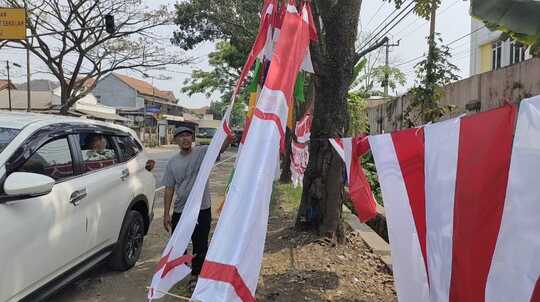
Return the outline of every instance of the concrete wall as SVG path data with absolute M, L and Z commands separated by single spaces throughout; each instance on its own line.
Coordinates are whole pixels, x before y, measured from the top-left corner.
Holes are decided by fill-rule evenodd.
M 99 103 L 104 105 L 122 109 L 128 109 L 133 110 L 142 108 L 143 101 L 139 99 L 136 90 L 129 86 L 112 74 L 109 74 L 98 82 L 92 93 L 97 98 Z
M 503 105 L 505 101 L 518 102 L 524 98 L 540 94 L 540 58 L 534 58 L 521 63 L 506 67 L 495 71 L 479 74 L 452 84 L 445 88 L 445 95 L 441 100 L 441 105 L 452 105 L 456 107 L 448 117 L 457 116 L 461 114 L 489 110 Z M 378 106 L 368 108 L 368 116 L 371 134 L 387 132 L 407 127 L 402 116 L 411 100 L 411 96 L 405 95 Z

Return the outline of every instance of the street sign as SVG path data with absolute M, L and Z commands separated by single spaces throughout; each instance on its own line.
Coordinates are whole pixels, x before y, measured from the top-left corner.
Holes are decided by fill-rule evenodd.
M 24 8 L 0 8 L 0 40 L 22 40 L 26 39 L 26 13 Z

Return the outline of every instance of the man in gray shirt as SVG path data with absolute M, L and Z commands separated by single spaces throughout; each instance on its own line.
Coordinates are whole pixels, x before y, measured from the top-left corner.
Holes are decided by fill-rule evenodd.
M 167 167 L 161 183 L 165 186 L 164 207 L 164 227 L 168 233 L 175 229 L 193 186 L 199 170 L 207 150 L 207 146 L 197 146 L 193 147 L 194 133 L 192 129 L 185 127 L 178 127 L 175 131 L 174 138 L 181 150 L 168 161 Z M 211 201 L 207 183 L 204 192 L 200 212 L 198 218 L 197 224 L 191 237 L 193 245 L 193 253 L 195 256 L 192 262 L 192 278 L 189 283 L 189 288 L 192 292 L 196 283 L 197 278 L 200 273 L 208 248 L 208 239 L 211 226 Z M 173 215 L 169 215 L 174 193 L 176 192 Z M 228 139 L 220 152 L 223 152 L 230 141 Z

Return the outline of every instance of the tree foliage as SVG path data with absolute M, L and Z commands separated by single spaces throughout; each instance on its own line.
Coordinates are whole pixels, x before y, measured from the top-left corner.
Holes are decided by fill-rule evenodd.
M 452 106 L 442 106 L 439 101 L 444 95 L 444 87 L 449 84 L 459 79 L 457 73 L 459 68 L 448 60 L 452 57 L 449 47 L 443 44 L 441 38 L 437 37 L 434 41 L 432 60 L 424 59 L 415 66 L 417 77 L 417 84 L 408 92 L 413 95 L 413 100 L 409 107 L 405 110 L 405 118 L 409 126 L 414 126 L 420 123 L 424 124 L 430 122 L 435 121 L 452 111 Z
M 155 10 L 141 6 L 141 0 L 107 0 L 103 1 L 81 0 L 30 0 L 26 1 L 16 0 L 0 0 L 0 6 L 15 7 L 23 7 L 26 3 L 28 11 L 27 26 L 32 36 L 26 41 L 4 41 L 0 46 L 15 48 L 29 48 L 32 53 L 48 67 L 46 73 L 52 74 L 59 82 L 61 89 L 61 112 L 66 113 L 74 103 L 88 94 L 102 76 L 110 72 L 129 69 L 142 71 L 170 64 L 183 64 L 190 61 L 178 55 L 170 53 L 160 46 L 164 44 L 155 30 L 162 25 L 168 24 L 171 17 L 165 6 Z M 104 22 L 106 14 L 114 15 L 116 27 L 115 33 L 106 33 Z

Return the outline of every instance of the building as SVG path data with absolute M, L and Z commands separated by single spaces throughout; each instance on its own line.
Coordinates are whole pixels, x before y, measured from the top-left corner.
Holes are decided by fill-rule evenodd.
M 184 120 L 182 116 L 184 108 L 178 105 L 175 95 L 172 91 L 164 91 L 157 88 L 145 81 L 128 76 L 116 73 L 110 73 L 98 81 L 92 92 L 96 97 L 99 104 L 116 108 L 119 115 L 129 119 L 128 126 L 139 132 L 142 139 L 150 145 L 171 143 L 172 137 L 172 132 L 175 127 L 181 125 L 195 127 L 193 123 Z
M 472 18 L 471 26 L 470 53 L 470 74 L 471 76 L 486 72 L 495 70 L 518 63 L 531 58 L 526 46 L 508 37 L 501 32 L 497 31 L 491 31 L 486 27 L 482 21 Z

